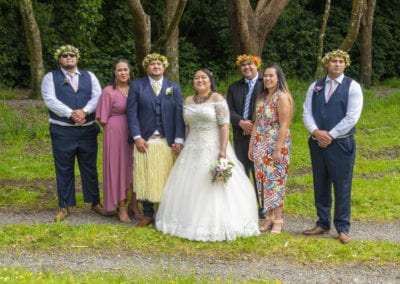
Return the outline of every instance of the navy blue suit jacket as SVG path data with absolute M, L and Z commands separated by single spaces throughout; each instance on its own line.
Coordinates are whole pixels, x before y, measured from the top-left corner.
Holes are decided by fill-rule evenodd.
M 139 135 L 147 141 L 154 133 L 157 127 L 156 122 L 156 97 L 150 83 L 148 75 L 132 82 L 130 86 L 127 103 L 127 117 L 129 132 L 129 142 L 132 143 L 134 142 L 133 138 Z M 162 123 L 167 141 L 170 146 L 174 143 L 175 138 L 180 138 L 184 139 L 185 129 L 182 112 L 183 98 L 180 86 L 178 83 L 171 81 L 164 77 L 161 90 L 159 96 L 161 100 L 161 115 Z M 169 87 L 173 94 L 167 94 L 166 91 Z

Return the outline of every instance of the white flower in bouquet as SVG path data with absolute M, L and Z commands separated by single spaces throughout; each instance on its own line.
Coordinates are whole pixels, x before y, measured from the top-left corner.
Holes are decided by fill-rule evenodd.
M 221 181 L 225 183 L 227 182 L 232 175 L 232 169 L 234 165 L 235 164 L 231 162 L 224 158 L 221 158 L 211 165 L 210 173 L 211 171 L 211 180 L 213 183 L 217 181 Z

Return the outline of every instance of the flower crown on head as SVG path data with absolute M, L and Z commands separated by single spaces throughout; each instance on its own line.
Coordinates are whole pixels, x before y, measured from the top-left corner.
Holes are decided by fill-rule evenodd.
M 335 58 L 335 57 L 339 57 L 344 59 L 345 65 L 346 67 L 350 66 L 351 60 L 350 62 L 350 57 L 348 53 L 342 50 L 338 49 L 336 50 L 334 50 L 327 53 L 325 55 L 321 60 L 322 64 L 325 65 L 331 60 Z
M 76 54 L 76 58 L 79 59 L 79 49 L 71 45 L 67 44 L 68 45 L 64 45 L 56 49 L 56 51 L 54 53 L 54 57 L 57 62 L 59 58 L 64 52 L 72 52 Z
M 256 66 L 258 68 L 260 67 L 262 63 L 261 58 L 255 55 L 251 54 L 243 54 L 236 57 L 236 66 L 239 67 L 240 67 L 243 62 L 245 62 L 249 61 L 253 62 Z
M 167 68 L 169 65 L 167 57 L 158 53 L 153 53 L 149 54 L 143 59 L 142 64 L 145 70 L 150 63 L 150 62 L 156 60 L 161 61 L 164 66 L 164 68 Z

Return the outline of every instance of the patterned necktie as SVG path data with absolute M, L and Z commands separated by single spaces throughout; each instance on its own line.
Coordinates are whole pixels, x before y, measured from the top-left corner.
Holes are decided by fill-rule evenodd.
M 254 89 L 255 81 L 251 80 L 253 81 L 248 81 L 248 85 L 249 87 L 247 95 L 246 93 L 245 106 L 243 114 L 243 118 L 246 120 L 248 119 L 249 115 L 250 104 L 252 95 Z
M 70 77 L 70 81 L 71 85 L 75 92 L 78 90 L 78 84 L 76 76 L 79 76 L 76 74 L 72 74 L 68 73 L 69 77 Z
M 327 98 L 327 100 L 328 102 L 331 97 L 334 91 L 335 84 L 335 80 L 330 80 L 330 87 Z
M 160 91 L 160 82 L 156 81 L 154 81 L 152 85 L 152 88 L 154 92 L 156 95 L 157 96 L 159 95 Z

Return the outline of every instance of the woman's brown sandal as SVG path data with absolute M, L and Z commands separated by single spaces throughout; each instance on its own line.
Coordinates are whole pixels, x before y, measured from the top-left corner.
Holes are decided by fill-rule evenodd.
M 262 232 L 266 232 L 271 229 L 271 228 L 273 224 L 273 216 L 267 216 L 265 219 L 264 223 L 259 227 L 259 231 Z
M 273 220 L 273 224 L 271 232 L 271 234 L 280 234 L 282 230 L 283 226 L 283 219 L 276 219 L 278 220 Z M 276 224 L 280 225 L 278 229 L 273 227 L 275 227 L 275 223 Z

